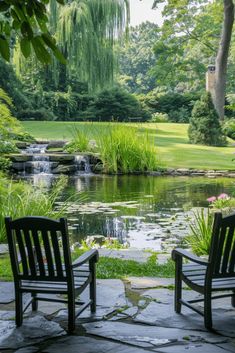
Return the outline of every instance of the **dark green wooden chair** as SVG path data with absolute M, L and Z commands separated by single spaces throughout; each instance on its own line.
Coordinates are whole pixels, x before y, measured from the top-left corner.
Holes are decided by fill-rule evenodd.
M 92 250 L 85 253 L 72 264 L 68 235 L 67 222 L 63 217 L 58 221 L 42 217 L 26 217 L 13 220 L 8 217 L 5 220 L 11 262 L 14 279 L 15 289 L 15 307 L 16 315 L 15 320 L 17 326 L 21 326 L 23 321 L 23 313 L 31 303 L 33 312 L 37 310 L 39 300 L 52 302 L 58 302 L 67 303 L 68 307 L 68 331 L 71 333 L 75 328 L 75 318 L 90 305 L 91 313 L 96 311 L 96 274 L 95 269 L 98 258 L 98 254 L 97 250 Z M 90 294 L 87 302 L 82 302 L 76 299 L 84 290 L 89 284 L 90 288 Z M 23 302 L 22 297 L 23 293 L 31 293 L 31 298 L 23 307 Z M 53 298 L 47 294 L 57 294 L 61 295 Z M 77 312 L 74 311 L 77 304 L 79 307 Z
M 207 261 L 191 254 L 185 250 L 179 248 L 172 251 L 172 257 L 175 262 L 175 312 L 181 313 L 181 306 L 184 305 L 190 308 L 204 317 L 204 323 L 206 328 L 211 330 L 213 326 L 212 319 L 212 300 L 231 296 L 232 300 L 231 305 L 235 307 L 235 237 L 234 233 L 235 225 L 235 214 L 230 215 L 223 218 L 221 213 L 217 212 L 214 217 L 214 221 L 209 256 Z M 187 301 L 182 298 L 182 281 L 186 283 L 189 287 L 202 295 L 202 299 L 198 299 Z M 204 301 L 204 309 L 203 312 L 192 304 Z M 183 259 L 189 260 L 189 263 L 184 264 Z M 214 297 L 213 292 L 221 292 L 221 294 L 217 293 Z M 223 294 L 224 290 L 229 293 Z

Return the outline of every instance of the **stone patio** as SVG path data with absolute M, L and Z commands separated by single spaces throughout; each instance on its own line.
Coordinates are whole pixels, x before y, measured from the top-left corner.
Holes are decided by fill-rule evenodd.
M 172 279 L 148 278 L 132 278 L 125 281 L 118 280 L 97 280 L 97 296 L 98 301 L 97 312 L 93 316 L 87 309 L 77 320 L 77 325 L 74 334 L 70 336 L 66 334 L 67 316 L 67 310 L 61 304 L 41 302 L 37 313 L 33 315 L 29 309 L 25 315 L 23 326 L 17 329 L 14 324 L 14 289 L 12 283 L 0 283 L 0 352 L 34 353 L 38 352 L 45 353 L 58 353 L 62 352 L 71 353 L 77 352 L 82 353 L 142 353 L 151 352 L 180 353 L 185 352 L 194 353 L 216 353 L 235 352 L 235 310 L 231 307 L 229 299 L 222 299 L 214 302 L 214 308 L 213 313 L 215 332 L 211 333 L 204 329 L 202 317 L 184 307 L 181 315 L 174 314 L 173 303 Z M 189 290 L 185 289 L 183 295 L 192 298 L 198 295 Z

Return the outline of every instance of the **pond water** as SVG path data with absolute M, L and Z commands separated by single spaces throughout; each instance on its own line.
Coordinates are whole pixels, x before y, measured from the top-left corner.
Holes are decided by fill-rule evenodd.
M 61 202 L 66 199 L 69 195 L 73 195 L 66 209 L 65 215 L 68 219 L 70 232 L 74 241 L 82 242 L 81 240 L 93 235 L 103 235 L 107 237 L 117 238 L 120 242 L 128 246 L 143 249 L 152 249 L 156 251 L 168 251 L 177 244 L 181 243 L 183 238 L 189 231 L 189 224 L 196 207 L 208 207 L 207 197 L 216 196 L 224 192 L 231 195 L 235 192 L 235 185 L 233 179 L 225 178 L 214 179 L 194 177 L 165 177 L 143 176 L 111 176 L 83 174 L 69 179 L 68 184 L 63 194 Z M 36 177 L 46 181 L 48 186 L 51 181 L 47 176 L 41 175 Z M 39 180 L 34 178 L 35 183 Z

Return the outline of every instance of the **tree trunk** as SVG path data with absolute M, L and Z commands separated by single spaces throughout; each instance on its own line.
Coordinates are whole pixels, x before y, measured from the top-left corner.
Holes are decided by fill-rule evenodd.
M 215 94 L 213 98 L 214 104 L 218 114 L 221 120 L 225 119 L 224 118 L 224 111 L 226 88 L 227 65 L 228 61 L 229 51 L 231 39 L 234 20 L 234 5 L 233 0 L 223 0 L 224 6 L 224 19 L 222 31 L 220 44 L 217 55 L 216 60 Z

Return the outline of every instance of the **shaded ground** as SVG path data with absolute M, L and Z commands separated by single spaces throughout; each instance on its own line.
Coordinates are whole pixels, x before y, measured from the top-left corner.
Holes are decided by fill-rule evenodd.
M 39 306 L 39 310 L 34 316 L 30 311 L 26 313 L 23 326 L 15 329 L 14 320 L 14 302 L 12 302 L 14 296 L 12 283 L 0 283 L 0 352 L 32 353 L 36 352 L 47 353 L 71 352 L 88 353 L 108 353 L 113 352 L 117 353 L 172 352 L 176 353 L 188 352 L 219 353 L 235 351 L 235 311 L 231 306 L 229 300 L 225 299 L 215 302 L 213 314 L 215 333 L 210 333 L 204 329 L 202 318 L 185 308 L 180 316 L 173 312 L 173 293 L 172 289 L 173 279 L 147 278 L 136 278 L 132 277 L 123 282 L 119 280 L 98 280 L 98 305 L 96 315 L 91 316 L 89 310 L 85 311 L 77 320 L 76 330 L 73 336 L 68 336 L 65 331 L 67 323 L 67 312 L 61 304 L 43 303 Z M 194 292 L 184 289 L 184 295 L 191 298 L 195 296 Z

